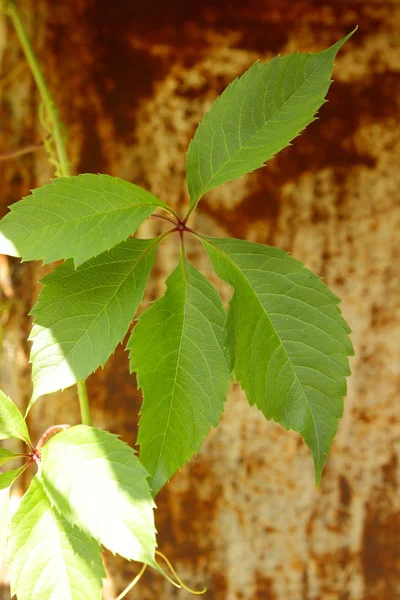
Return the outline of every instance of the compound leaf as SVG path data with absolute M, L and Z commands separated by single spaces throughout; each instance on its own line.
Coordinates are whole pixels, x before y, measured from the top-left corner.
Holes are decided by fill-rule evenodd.
M 128 239 L 112 249 L 88 261 L 75 270 L 72 260 L 65 262 L 43 279 L 44 286 L 37 304 L 33 307 L 34 324 L 30 338 L 33 342 L 31 353 L 33 368 L 34 393 L 32 402 L 41 395 L 67 387 L 85 378 L 99 366 L 103 366 L 117 345 L 125 335 L 142 298 L 158 245 L 163 236 L 152 240 Z
M 194 209 L 201 197 L 209 190 L 261 167 L 278 152 L 287 146 L 315 118 L 315 114 L 322 105 L 330 85 L 335 56 L 341 47 L 353 33 L 351 33 L 326 50 L 313 54 L 292 54 L 282 58 L 278 56 L 263 65 L 257 62 L 240 77 L 230 84 L 215 102 L 200 124 L 189 146 L 187 154 L 187 175 L 190 198 L 190 211 Z
M 46 492 L 57 509 L 70 523 L 74 524 L 111 551 L 129 559 L 143 562 L 157 568 L 154 557 L 156 543 L 153 510 L 154 504 L 147 479 L 148 474 L 135 455 L 132 449 L 111 433 L 92 427 L 80 425 L 68 429 L 54 436 L 42 449 L 42 476 Z
M 21 413 L 13 401 L 0 390 L 0 439 L 18 438 L 26 443 L 30 440 L 26 423 Z
M 102 579 L 105 575 L 102 563 L 99 545 L 78 528 L 73 526 L 61 515 L 52 506 L 43 486 L 40 476 L 36 474 L 11 521 L 8 549 L 8 557 L 11 586 L 11 595 L 16 594 L 19 600 L 102 600 Z
M 349 336 L 350 330 L 341 315 L 338 305 L 339 300 L 319 278 L 282 250 L 240 240 L 203 238 L 203 242 L 218 275 L 233 286 L 234 292 L 229 308 L 227 328 L 227 341 L 235 373 L 247 395 L 250 404 L 256 404 L 268 419 L 273 419 L 288 429 L 292 429 L 301 434 L 312 452 L 318 483 L 342 413 L 343 397 L 346 393 L 346 376 L 350 374 L 348 356 L 354 354 Z
M 0 253 L 21 257 L 25 260 L 43 260 L 44 264 L 63 259 L 73 258 L 76 267 L 93 257 L 111 248 L 133 234 L 144 220 L 151 215 L 156 207 L 169 209 L 163 202 L 145 190 L 129 182 L 106 175 L 85 174 L 77 176 L 54 179 L 52 183 L 34 190 L 31 195 L 12 205 L 9 212 L 0 223 Z
M 180 263 L 168 279 L 166 294 L 141 315 L 128 344 L 130 352 L 131 370 L 137 372 L 139 386 L 143 388 L 144 397 L 139 428 L 138 440 L 141 460 L 151 475 L 151 486 L 154 496 L 170 477 L 199 449 L 211 426 L 217 426 L 222 412 L 229 384 L 230 374 L 224 351 L 224 326 L 226 315 L 220 299 L 214 287 L 182 256 Z

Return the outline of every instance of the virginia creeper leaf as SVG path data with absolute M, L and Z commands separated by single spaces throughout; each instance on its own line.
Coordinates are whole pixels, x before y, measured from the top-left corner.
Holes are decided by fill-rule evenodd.
M 245 73 L 230 84 L 215 102 L 200 124 L 189 146 L 187 154 L 187 174 L 191 211 L 195 208 L 200 198 L 209 190 L 261 167 L 278 152 L 284 148 L 309 124 L 314 120 L 316 112 L 323 104 L 330 85 L 335 56 L 341 47 L 353 33 L 351 33 L 326 50 L 312 54 L 291 54 L 283 58 L 279 56 L 264 64 L 256 62 Z
M 17 478 L 19 477 L 23 470 L 24 470 L 25 466 L 24 465 L 20 467 L 15 469 L 0 473 L 0 490 L 3 490 L 10 487 Z
M 182 256 L 180 263 L 168 279 L 166 294 L 141 315 L 128 344 L 130 352 L 131 370 L 137 372 L 139 386 L 143 388 L 144 397 L 139 428 L 138 440 L 141 460 L 151 475 L 151 486 L 154 496 L 165 483 L 193 454 L 198 452 L 211 426 L 217 426 L 222 412 L 229 384 L 230 374 L 224 352 L 224 334 L 225 312 L 215 288 Z
M 0 253 L 21 257 L 25 260 L 43 260 L 44 264 L 63 259 L 73 258 L 76 267 L 93 257 L 111 248 L 133 234 L 144 220 L 151 215 L 156 207 L 167 208 L 164 203 L 147 191 L 129 182 L 106 175 L 85 174 L 77 176 L 54 179 L 52 183 L 34 190 L 31 195 L 12 205 L 9 212 L 0 223 Z
M 8 536 L 9 520 L 10 491 L 13 483 L 20 475 L 24 469 L 24 465 L 16 469 L 8 471 L 4 473 L 0 473 L 0 567 L 3 562 L 5 557 Z
M 318 483 L 342 413 L 342 399 L 346 392 L 346 376 L 350 374 L 348 356 L 354 354 L 348 334 L 350 330 L 341 315 L 338 305 L 339 300 L 319 278 L 282 250 L 240 240 L 204 238 L 204 244 L 217 274 L 233 286 L 234 292 L 229 309 L 227 327 L 227 341 L 235 373 L 252 405 L 256 404 L 266 416 L 301 434 L 312 452 Z
M 30 439 L 27 427 L 24 418 L 19 410 L 12 400 L 8 397 L 0 390 L 0 439 L 16 438 L 26 442 Z
M 8 549 L 9 572 L 11 584 L 11 595 L 17 594 L 18 600 L 102 600 L 102 579 L 105 575 L 101 559 L 100 548 L 96 542 L 70 523 L 55 510 L 46 494 L 40 476 L 36 474 L 11 521 Z
M 83 425 L 79 425 L 68 429 L 54 436 L 42 449 L 42 474 L 46 492 L 53 503 L 71 524 L 75 524 L 87 534 L 91 536 L 111 551 L 131 560 L 141 561 L 157 568 L 154 557 L 156 543 L 153 510 L 154 504 L 147 479 L 148 474 L 135 455 L 133 449 L 109 432 Z
M 99 366 L 103 366 L 117 345 L 124 337 L 142 299 L 149 274 L 154 262 L 156 250 L 162 236 L 153 240 L 128 239 L 112 249 L 88 261 L 75 270 L 71 259 L 64 263 L 43 279 L 44 286 L 37 304 L 33 307 L 34 324 L 30 338 L 33 342 L 31 353 L 34 386 L 33 401 L 41 395 L 67 387 L 85 378 Z
M 0 448 L 0 466 L 4 464 L 10 460 L 17 458 L 22 455 L 19 455 L 5 448 Z
M 0 568 L 5 558 L 8 536 L 9 519 L 10 491 L 10 486 L 0 490 Z

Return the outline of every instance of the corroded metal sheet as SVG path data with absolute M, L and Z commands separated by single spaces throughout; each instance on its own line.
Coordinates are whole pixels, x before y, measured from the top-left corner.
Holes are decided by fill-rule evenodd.
M 249 408 L 239 388 L 233 387 L 220 428 L 211 434 L 200 452 L 158 496 L 157 524 L 160 544 L 190 586 L 208 586 L 208 600 L 393 600 L 400 598 L 399 389 L 399 321 L 400 135 L 399 131 L 400 65 L 400 2 L 379 0 L 320 2 L 210 0 L 198 3 L 79 0 L 73 3 L 26 0 L 20 4 L 70 134 L 69 152 L 77 172 L 106 172 L 141 184 L 182 211 L 188 200 L 184 176 L 185 151 L 198 121 L 224 87 L 254 61 L 297 50 L 313 51 L 330 45 L 359 23 L 359 30 L 339 54 L 329 99 L 312 125 L 264 169 L 207 194 L 191 224 L 211 235 L 231 235 L 282 247 L 319 274 L 343 300 L 343 311 L 352 328 L 355 351 L 344 417 L 319 489 L 314 490 L 312 460 L 298 436 L 266 421 L 256 408 Z M 11 261 L 9 269 L 1 263 L 3 288 L 1 384 L 22 406 L 29 400 L 28 312 L 38 291 L 39 267 Z M 31 142 L 43 135 L 36 118 L 37 96 L 10 28 L 0 25 L 0 61 L 2 74 L 12 77 L 1 91 L 1 150 Z M 128 370 L 126 353 L 120 347 L 104 370 L 89 379 L 95 423 L 121 434 L 126 441 L 135 443 L 140 394 Z M 52 175 L 43 152 L 0 165 L 1 210 Z M 42 399 L 32 413 L 33 438 L 54 422 L 77 422 L 78 416 L 74 390 Z M 189 597 L 149 572 L 137 587 L 141 600 Z M 155 279 L 145 303 L 162 294 L 164 280 L 177 261 L 177 245 L 169 244 L 159 254 Z M 138 568 L 107 555 L 106 559 L 116 593 L 133 577 Z M 190 244 L 190 257 L 216 280 L 199 245 Z M 158 224 L 151 223 L 143 233 L 156 233 Z M 230 289 L 220 286 L 226 300 Z

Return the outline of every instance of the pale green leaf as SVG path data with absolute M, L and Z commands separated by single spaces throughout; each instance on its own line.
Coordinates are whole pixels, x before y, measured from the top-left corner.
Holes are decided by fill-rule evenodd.
M 8 537 L 9 521 L 10 513 L 9 515 L 10 501 L 10 486 L 0 490 L 0 568 L 5 558 Z
M 57 508 L 71 524 L 75 524 L 112 552 L 131 560 L 143 562 L 157 568 L 154 557 L 156 543 L 153 510 L 154 505 L 147 480 L 148 474 L 135 455 L 133 450 L 114 435 L 105 431 L 84 425 L 80 425 L 68 429 L 51 438 L 42 451 L 42 475 L 47 494 Z
M 257 62 L 239 78 L 232 82 L 215 102 L 200 124 L 189 147 L 187 155 L 187 175 L 192 211 L 200 199 L 209 190 L 261 167 L 278 152 L 287 146 L 315 118 L 315 114 L 322 105 L 330 85 L 335 56 L 353 32 L 328 49 L 314 54 L 291 54 L 283 58 L 279 56 L 264 64 Z
M 3 490 L 10 487 L 13 483 L 22 473 L 25 469 L 25 465 L 15 469 L 0 473 L 0 490 Z
M 106 175 L 85 174 L 77 176 L 55 179 L 50 184 L 34 190 L 31 195 L 12 205 L 9 212 L 0 223 L 0 253 L 21 257 L 25 260 L 43 260 L 44 264 L 63 259 L 73 258 L 76 267 L 92 257 L 110 249 L 133 234 L 144 220 L 151 215 L 156 207 L 168 208 L 163 202 L 145 190 L 129 182 Z
M 102 578 L 106 576 L 102 564 L 99 545 L 78 528 L 73 526 L 53 508 L 46 494 L 40 476 L 36 475 L 11 521 L 8 549 L 8 561 L 12 595 L 16 594 L 19 600 L 102 600 Z
M 117 345 L 124 337 L 142 299 L 149 274 L 154 262 L 155 253 L 162 236 L 153 240 L 138 240 L 130 238 L 112 249 L 88 261 L 75 270 L 71 260 L 59 266 L 43 280 L 44 286 L 39 299 L 32 311 L 34 324 L 30 338 L 33 342 L 31 353 L 34 386 L 33 401 L 41 395 L 62 389 L 88 377 L 97 367 L 103 366 Z
M 318 483 L 342 413 L 343 398 L 346 394 L 346 376 L 350 374 L 348 356 L 354 354 L 349 336 L 350 329 L 342 318 L 338 304 L 339 300 L 319 278 L 282 250 L 240 240 L 203 238 L 204 244 L 217 274 L 235 288 L 228 312 L 227 339 L 235 373 L 247 395 L 250 404 L 256 404 L 266 416 L 301 434 L 312 451 Z
M 143 389 L 144 397 L 139 428 L 140 459 L 151 474 L 151 486 L 154 496 L 165 483 L 193 454 L 197 453 L 211 426 L 216 427 L 222 413 L 230 379 L 230 374 L 224 352 L 224 325 L 226 316 L 220 299 L 214 287 L 182 257 L 180 264 L 167 280 L 167 290 L 164 296 L 143 313 L 134 329 L 128 344 L 130 350 L 131 370 L 137 372 L 138 383 Z
M 5 448 L 0 448 L 0 466 L 13 459 L 18 458 L 22 455 L 21 454 L 17 454 Z
M 29 442 L 29 433 L 24 418 L 19 410 L 9 397 L 7 397 L 0 389 L 0 439 L 16 438 L 25 442 Z

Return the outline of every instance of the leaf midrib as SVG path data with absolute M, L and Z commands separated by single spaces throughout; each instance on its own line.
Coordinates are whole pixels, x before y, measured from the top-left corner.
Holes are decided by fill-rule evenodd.
M 142 204 L 138 204 L 132 205 L 128 207 L 113 209 L 109 211 L 98 212 L 68 220 L 63 220 L 59 222 L 46 225 L 32 229 L 28 229 L 23 232 L 16 234 L 16 236 L 24 236 L 41 231 L 45 229 L 49 229 L 55 227 L 57 228 L 61 226 L 67 225 L 72 225 L 76 223 L 85 219 L 88 220 L 88 219 L 103 218 L 112 214 L 118 212 L 122 213 L 125 211 L 133 211 L 138 208 L 146 206 L 150 207 L 155 206 L 160 206 L 156 203 L 151 204 L 149 203 L 144 203 Z M 57 213 L 50 211 L 52 215 L 57 215 Z M 10 214 L 14 214 L 18 211 L 11 211 Z M 91 230 L 85 234 L 86 237 L 89 233 L 93 230 Z M 43 206 L 40 210 L 46 210 Z M 11 225 L 15 225 L 14 221 Z
M 184 298 L 181 334 L 178 351 L 178 355 L 176 364 L 173 388 L 171 392 L 168 415 L 166 424 L 160 449 L 159 450 L 156 466 L 152 480 L 156 480 L 160 464 L 161 459 L 165 445 L 168 430 L 172 412 L 173 400 L 178 377 L 178 372 L 181 360 L 183 339 L 184 338 L 183 331 L 184 333 L 188 304 L 187 300 L 188 294 L 188 277 L 186 267 L 186 260 L 184 256 L 181 257 L 184 276 L 184 283 L 185 289 Z

